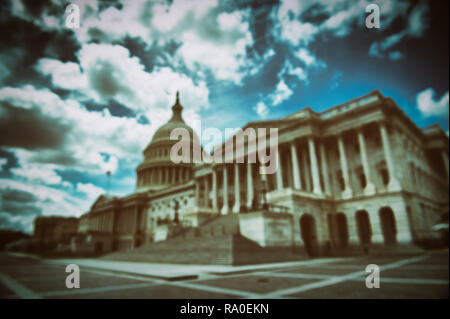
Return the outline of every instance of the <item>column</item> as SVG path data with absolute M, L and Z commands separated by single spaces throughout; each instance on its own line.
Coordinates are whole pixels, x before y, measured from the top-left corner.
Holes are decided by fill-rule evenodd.
M 294 142 L 293 141 L 290 145 L 291 152 L 292 168 L 294 187 L 294 189 L 302 189 L 300 174 L 299 162 L 298 161 L 297 149 Z
M 381 121 L 380 126 L 380 130 L 383 147 L 386 162 L 389 176 L 389 180 L 388 189 L 391 190 L 400 190 L 401 188 L 399 183 L 396 177 L 394 164 L 393 162 L 390 145 L 389 139 L 385 123 Z
M 210 177 L 206 176 L 204 178 L 204 207 L 209 208 L 209 178 Z
M 159 174 L 159 184 L 162 184 L 163 180 L 163 172 L 161 167 L 158 168 Z
M 233 210 L 232 208 L 233 213 L 239 213 L 240 209 L 240 192 L 239 173 L 239 166 L 236 162 L 234 165 L 235 176 L 234 177 L 234 194 L 235 196 Z
M 249 160 L 247 164 L 247 208 L 250 209 L 251 209 L 253 201 L 254 196 L 253 181 L 252 169 L 252 165 Z
M 200 183 L 199 179 L 196 179 L 195 182 L 196 189 L 195 196 L 196 196 L 195 199 L 197 209 L 199 206 L 200 208 Z
M 217 174 L 216 170 L 213 169 L 212 176 L 212 186 L 213 190 L 212 207 L 215 213 L 216 212 L 217 212 L 218 207 L 217 200 L 217 195 L 218 197 L 217 190 L 218 190 L 217 183 Z
M 280 152 L 280 148 L 278 148 L 278 150 L 276 154 L 276 162 L 277 166 L 276 173 L 276 189 L 279 190 L 283 189 L 283 180 L 281 167 Z
M 371 173 L 369 164 L 365 142 L 364 135 L 362 128 L 359 128 L 357 131 L 362 164 L 365 177 L 366 181 L 366 185 L 364 191 L 365 195 L 370 195 L 375 193 L 375 187 L 372 181 Z
M 137 211 L 138 207 L 136 205 L 133 210 L 132 217 L 132 234 L 135 234 L 137 231 Z M 131 245 L 134 246 L 134 243 Z
M 176 182 L 176 172 L 177 168 L 176 167 L 172 167 L 172 177 L 171 175 L 172 179 L 172 184 L 175 184 Z
M 331 195 L 331 188 L 330 184 L 328 167 L 327 162 L 325 148 L 323 141 L 321 144 L 320 142 L 320 151 L 321 165 L 323 180 L 324 182 L 325 192 L 327 195 Z
M 443 160 L 446 173 L 447 177 L 447 183 L 449 180 L 449 159 L 447 153 L 444 151 L 442 151 L 442 156 Z
M 307 149 L 303 148 L 303 151 L 301 152 L 302 156 L 302 162 L 304 167 L 305 187 L 305 191 L 309 192 L 311 190 L 310 175 L 310 171 L 308 163 Z
M 221 213 L 224 215 L 229 213 L 228 212 L 229 208 L 228 207 L 228 182 L 227 171 L 227 167 L 225 164 L 223 167 L 223 205 Z
M 345 187 L 343 193 L 342 192 L 343 197 L 350 197 L 352 196 L 352 192 L 349 175 L 347 162 L 344 143 L 341 135 L 339 135 L 337 139 L 338 139 L 338 146 L 340 158 L 341 169 Z
M 169 184 L 170 183 L 169 178 L 169 168 L 167 167 L 164 168 L 165 172 L 165 184 Z
M 310 157 L 313 186 L 313 192 L 317 194 L 322 194 L 322 190 L 321 186 L 320 181 L 318 166 L 315 148 L 314 138 L 309 138 L 308 140 Z

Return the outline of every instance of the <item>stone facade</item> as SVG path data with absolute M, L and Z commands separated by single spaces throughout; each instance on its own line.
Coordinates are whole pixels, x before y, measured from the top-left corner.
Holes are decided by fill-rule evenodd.
M 38 243 L 40 251 L 49 251 L 57 249 L 58 245 L 67 245 L 70 243 L 71 237 L 77 234 L 79 226 L 79 219 L 75 218 L 68 218 L 56 216 L 39 216 L 34 221 L 34 230 L 33 239 Z
M 158 130 L 144 153 L 144 161 L 137 169 L 136 193 L 120 198 L 102 196 L 96 201 L 80 226 L 80 232 L 110 234 L 112 250 L 129 250 L 150 242 L 159 241 L 170 237 L 170 225 L 188 228 L 198 227 L 210 219 L 230 214 L 243 214 L 239 221 L 242 235 L 264 246 L 287 246 L 279 239 L 285 236 L 290 245 L 305 251 L 310 257 L 352 250 L 364 251 L 375 246 L 394 246 L 398 244 L 419 244 L 437 239 L 438 234 L 431 229 L 448 211 L 449 196 L 448 136 L 438 125 L 419 129 L 393 100 L 375 91 L 317 114 L 307 107 L 282 119 L 248 123 L 242 130 L 249 128 L 278 128 L 277 171 L 265 178 L 259 173 L 260 163 L 249 163 L 250 148 L 241 145 L 231 144 L 235 150 L 231 163 L 172 163 L 169 158 L 170 150 L 176 141 L 170 140 L 170 131 L 179 126 L 188 128 L 194 139 L 194 133 L 183 121 L 178 97 L 173 109 L 174 114 L 171 120 Z M 260 203 L 265 203 L 271 207 L 281 207 L 280 222 L 270 213 L 257 212 Z M 220 146 L 225 151 L 233 137 Z M 245 158 L 241 164 L 236 160 L 239 156 Z

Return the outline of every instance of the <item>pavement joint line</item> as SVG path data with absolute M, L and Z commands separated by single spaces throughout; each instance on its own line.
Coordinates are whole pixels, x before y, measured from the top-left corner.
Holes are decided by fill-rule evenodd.
M 340 258 L 321 258 L 292 262 L 281 263 L 263 264 L 258 264 L 254 265 L 246 266 L 246 269 L 239 269 L 227 271 L 208 271 L 209 274 L 225 276 L 230 277 L 234 275 L 238 275 L 252 273 L 256 271 L 260 272 L 271 271 L 278 271 L 293 268 L 323 265 L 344 260 L 356 260 L 352 257 L 348 259 L 342 257 Z M 241 267 L 240 265 L 235 267 Z
M 255 293 L 239 290 L 212 286 L 197 284 L 189 282 L 170 282 L 169 284 L 180 287 L 198 290 L 208 291 L 210 292 L 226 294 L 233 295 L 241 297 L 259 296 L 260 295 Z
M 19 297 L 23 299 L 41 299 L 41 296 L 22 284 L 3 273 L 0 273 L 0 282 L 1 282 L 7 287 L 11 290 Z
M 380 279 L 380 283 L 389 283 L 410 284 L 423 284 L 448 285 L 449 281 L 448 280 L 436 279 L 414 278 L 401 278 L 385 277 L 381 277 Z M 361 281 L 366 279 L 364 278 L 355 278 L 350 280 L 354 281 Z
M 132 289 L 145 288 L 150 287 L 158 285 L 154 283 L 140 283 L 138 284 L 134 284 L 114 285 L 101 287 L 73 289 L 59 290 L 41 293 L 41 297 L 51 297 L 66 296 L 70 296 L 84 294 L 88 294 L 105 292 L 125 290 Z
M 241 273 L 237 273 L 230 275 L 225 275 L 214 278 L 198 278 L 181 282 L 172 282 L 155 278 L 145 278 L 148 276 L 135 276 L 124 273 L 116 272 L 111 272 L 105 271 L 105 272 L 93 270 L 86 270 L 94 273 L 112 276 L 118 276 L 126 278 L 156 282 L 163 285 L 172 285 L 179 286 L 191 289 L 216 292 L 240 296 L 241 297 L 249 297 L 258 298 L 263 295 L 251 292 L 239 290 L 199 284 L 195 284 L 195 282 L 209 280 L 246 276 L 259 276 L 257 275 L 268 276 L 283 277 L 289 277 L 281 273 L 274 274 L 274 272 L 284 271 L 287 269 L 276 269 L 272 271 L 264 271 L 249 273 L 250 272 Z M 303 274 L 294 274 L 296 278 L 315 279 L 339 279 L 343 276 L 324 275 Z M 326 264 L 330 262 L 334 262 L 337 260 L 321 260 L 317 259 L 313 263 L 309 262 L 302 265 L 297 265 L 297 267 L 320 264 Z M 292 265 L 285 268 L 294 268 Z M 278 296 L 276 298 L 282 298 L 284 297 Z M 362 271 L 360 275 L 363 275 Z
M 199 277 L 199 274 L 209 274 L 223 276 L 227 276 L 245 274 L 251 273 L 257 271 L 273 271 L 273 269 L 281 268 L 283 269 L 309 266 L 313 266 L 345 260 L 353 260 L 354 258 L 349 259 L 343 258 L 321 258 L 317 259 L 313 259 L 300 261 L 277 263 L 261 264 L 255 265 L 235 266 L 237 269 L 214 270 L 202 269 L 200 268 L 195 275 L 192 272 L 187 274 L 170 277 L 166 277 L 156 274 L 153 275 L 149 273 L 141 273 L 130 270 L 109 269 L 106 267 L 91 265 L 86 265 L 80 264 L 79 267 L 88 267 L 96 269 L 103 269 L 107 271 L 126 273 L 133 275 L 146 276 L 150 278 L 161 279 L 170 281 L 183 280 L 183 281 L 196 279 L 195 276 Z M 71 259 L 65 259 L 63 260 L 45 260 L 46 264 L 59 265 L 66 265 L 71 262 Z M 73 262 L 77 264 L 81 260 L 73 259 Z M 208 265 L 200 265 L 204 267 Z
M 363 271 L 352 272 L 348 274 L 308 284 L 276 291 L 257 296 L 257 298 L 271 298 L 279 296 L 293 294 L 297 293 L 304 292 L 315 289 L 337 284 L 358 277 L 362 275 L 367 275 L 364 269 Z M 427 259 L 430 255 L 423 255 L 425 256 L 420 256 L 401 260 L 393 263 L 384 265 L 379 267 L 380 270 L 391 269 L 397 268 L 407 264 Z
M 271 270 L 265 270 L 263 269 L 259 271 L 237 272 L 230 274 L 222 274 L 218 273 L 212 275 L 216 276 L 212 278 L 201 278 L 190 280 L 184 282 L 191 282 L 207 280 L 214 279 L 228 278 L 232 278 L 246 276 L 255 276 L 278 272 L 285 271 L 289 269 L 296 269 L 301 268 L 307 266 L 319 264 L 324 264 L 334 262 L 343 258 L 333 258 L 335 259 L 319 260 L 321 259 L 314 260 L 314 263 L 303 264 L 295 266 L 290 265 L 280 269 L 276 268 Z M 356 258 L 352 258 L 353 261 Z M 207 274 L 212 274 L 211 272 Z
M 328 279 L 338 277 L 335 275 L 331 275 L 313 274 L 293 273 L 264 273 L 259 275 L 267 277 L 291 278 L 308 279 Z
M 165 284 L 169 283 L 165 280 L 162 280 L 145 276 L 129 275 L 131 274 L 123 273 L 118 273 L 107 271 L 103 271 L 91 269 L 83 269 L 83 271 L 106 276 L 117 277 L 136 280 L 140 281 L 144 281 L 161 284 Z
M 196 279 L 188 280 L 182 282 L 193 282 L 211 280 L 220 279 L 224 279 L 240 277 L 251 276 L 258 276 L 262 275 L 263 276 L 267 274 L 277 273 L 283 271 L 294 268 L 295 269 L 301 268 L 310 264 L 305 265 L 293 266 L 289 266 L 285 268 L 279 269 L 270 270 L 262 271 L 264 270 L 259 271 L 249 272 L 242 272 L 231 274 L 226 274 L 222 275 L 218 274 L 214 274 L 213 277 L 209 277 L 205 278 L 200 277 Z M 327 260 L 326 263 L 330 262 L 334 262 L 336 260 Z M 208 273 L 209 276 L 212 273 Z M 331 276 L 334 277 L 336 276 Z
M 445 284 L 449 284 L 449 280 L 437 279 L 415 278 L 403 278 L 385 277 L 381 277 L 380 282 L 394 283 L 415 284 L 438 284 L 436 285 Z M 295 273 L 265 273 L 261 276 L 274 277 L 296 278 L 313 279 L 325 279 L 337 277 L 336 275 L 307 274 Z M 360 278 L 354 278 L 349 280 L 356 281 L 365 281 L 365 276 Z
M 254 293 L 251 292 L 231 289 L 205 285 L 197 284 L 194 283 L 199 280 L 195 279 L 191 281 L 181 281 L 183 282 L 178 281 L 176 282 L 144 277 L 142 278 L 137 277 L 130 275 L 118 273 L 106 272 L 99 271 L 93 270 L 86 270 L 91 272 L 103 275 L 113 276 L 139 280 L 146 281 L 154 282 L 156 287 L 157 284 L 162 285 L 168 285 L 181 287 L 198 290 L 214 292 L 234 295 L 242 297 L 248 296 Z
M 194 279 L 198 278 L 198 274 L 185 274 L 173 276 L 163 276 L 155 274 L 143 273 L 136 272 L 131 270 L 125 270 L 113 269 L 91 265 L 87 265 L 79 264 L 79 261 L 73 259 L 73 263 L 77 264 L 81 269 L 94 269 L 107 272 L 118 274 L 125 274 L 150 278 L 156 280 L 161 280 L 165 282 L 178 281 L 182 281 Z M 56 265 L 68 265 L 72 260 L 64 259 L 66 260 L 47 260 L 46 263 Z

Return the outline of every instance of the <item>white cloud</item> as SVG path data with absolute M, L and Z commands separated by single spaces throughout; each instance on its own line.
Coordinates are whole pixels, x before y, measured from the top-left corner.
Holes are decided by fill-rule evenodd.
M 247 47 L 252 47 L 254 42 L 249 27 L 250 10 L 245 9 L 241 10 L 225 11 L 223 5 L 219 4 L 219 0 L 187 0 L 159 1 L 143 0 L 123 1 L 120 9 L 112 6 L 100 11 L 97 0 L 74 0 L 70 2 L 79 5 L 81 14 L 80 28 L 72 30 L 81 45 L 92 42 L 111 43 L 122 40 L 127 37 L 138 38 L 148 45 L 153 45 L 157 43 L 162 46 L 169 43 L 176 43 L 181 46 L 175 53 L 174 64 L 179 59 L 188 66 L 191 72 L 211 71 L 217 79 L 230 81 L 241 85 L 243 78 L 254 73 L 261 68 L 257 62 L 247 56 Z M 21 0 L 13 1 L 14 5 L 11 14 L 20 18 L 31 22 L 45 30 L 60 31 L 65 30 L 65 14 L 55 15 L 50 15 L 51 9 L 47 9 L 38 17 L 34 17 L 28 14 Z M 61 8 L 61 4 L 56 0 L 52 0 L 53 8 Z
M 417 95 L 416 99 L 417 107 L 423 115 L 427 117 L 430 116 L 444 116 L 448 117 L 449 111 L 449 92 L 445 92 L 439 100 L 434 99 L 435 92 L 432 88 L 428 88 Z
M 3 167 L 7 164 L 8 160 L 5 158 L 0 158 L 0 170 L 4 168 Z
M 45 58 L 40 58 L 36 66 L 36 69 L 45 75 L 51 75 L 52 83 L 54 86 L 68 90 L 75 90 L 84 89 L 88 86 L 86 76 L 85 78 L 81 72 L 80 67 L 77 63 L 71 62 L 67 62 L 65 63 L 55 59 Z
M 339 11 L 326 20 L 321 26 L 321 30 L 329 30 L 333 31 L 334 35 L 338 37 L 344 37 L 348 35 L 351 31 L 351 22 L 356 19 L 357 19 L 361 12 L 365 12 L 363 7 L 361 3 L 350 5 L 346 10 Z
M 291 75 L 297 77 L 298 80 L 303 82 L 306 84 L 310 83 L 309 82 L 308 77 L 306 70 L 300 67 L 294 67 L 290 61 L 286 60 L 282 69 L 279 73 L 278 76 L 280 78 L 285 74 Z
M 281 0 L 278 8 L 275 9 L 272 18 L 275 21 L 274 36 L 286 41 L 294 46 L 296 46 L 300 44 L 307 45 L 312 41 L 319 30 L 317 26 L 311 23 L 300 21 L 297 17 L 315 2 L 311 1 Z
M 389 59 L 392 60 L 398 60 L 403 58 L 404 57 L 403 53 L 402 53 L 399 51 L 393 51 L 395 52 L 390 52 L 389 55 Z
M 180 44 L 172 63 L 183 62 L 193 73 L 202 72 L 208 69 L 218 80 L 228 80 L 238 84 L 258 67 L 247 55 L 246 48 L 253 46 L 253 39 L 249 27 L 249 10 L 237 10 L 224 13 L 217 0 L 188 1 L 184 0 L 175 0 L 171 3 L 136 0 L 124 2 L 121 10 L 111 7 L 97 14 L 89 15 L 81 24 L 80 29 L 74 30 L 80 43 L 86 43 L 93 39 L 107 43 L 125 38 L 126 36 L 137 37 L 150 45 L 157 41 L 162 45 L 166 43 L 173 42 Z
M 365 9 L 367 5 L 374 2 L 369 0 L 332 0 L 305 1 L 295 0 L 281 0 L 279 6 L 275 8 L 272 17 L 275 25 L 274 35 L 290 44 L 295 51 L 300 46 L 307 47 L 319 35 L 326 32 L 336 37 L 344 37 L 348 35 L 357 27 L 364 28 L 365 18 Z M 378 32 L 388 29 L 397 18 L 402 18 L 405 23 L 405 27 L 397 33 L 389 36 L 382 41 L 373 43 L 370 48 L 369 55 L 377 57 L 385 57 L 385 52 L 405 38 L 422 36 L 427 28 L 428 3 L 423 1 L 416 5 L 408 15 L 412 4 L 406 1 L 379 0 L 375 2 L 380 7 L 380 23 L 382 27 Z M 302 15 L 308 10 L 308 16 L 317 17 L 324 14 L 329 16 L 324 22 L 313 24 L 301 19 Z M 394 59 L 400 56 L 394 54 Z
M 77 183 L 76 186 L 76 191 L 77 191 L 83 194 L 88 198 L 87 201 L 91 205 L 93 204 L 94 200 L 100 196 L 100 195 L 105 193 L 105 190 L 102 188 L 92 184 L 93 183 Z
M 48 165 L 37 164 L 29 163 L 24 163 L 25 167 L 15 168 L 11 169 L 12 172 L 16 177 L 23 178 L 29 182 L 47 185 L 57 185 L 61 184 L 62 180 L 61 176 L 60 176 Z
M 175 92 L 179 90 L 183 96 L 183 104 L 186 108 L 198 110 L 209 107 L 209 91 L 204 81 L 199 81 L 195 83 L 187 75 L 180 74 L 167 67 L 155 68 L 152 73 L 146 72 L 143 65 L 137 57 L 130 56 L 130 52 L 124 46 L 105 44 L 84 44 L 77 54 L 80 61 L 79 65 L 71 62 L 63 63 L 57 60 L 45 58 L 39 60 L 36 69 L 46 75 L 50 76 L 55 87 L 77 90 L 84 94 L 86 98 L 94 99 L 98 103 L 106 103 L 112 98 L 131 109 L 145 114 L 155 122 L 163 123 L 158 120 L 159 115 L 154 113 L 160 111 L 163 118 L 169 116 L 169 107 L 174 101 Z
M 112 174 L 116 173 L 118 168 L 118 160 L 116 156 L 110 156 L 106 161 L 106 159 L 101 163 L 100 164 L 102 171 L 106 173 L 108 172 Z
M 281 79 L 277 86 L 275 91 L 271 94 L 270 94 L 269 98 L 272 102 L 272 106 L 276 106 L 280 104 L 289 98 L 293 93 L 293 91 L 288 87 L 283 79 Z
M 413 37 L 421 37 L 429 26 L 427 19 L 427 15 L 429 11 L 428 4 L 426 1 L 422 1 L 413 9 L 409 16 L 408 21 L 408 34 Z
M 258 102 L 254 108 L 254 109 L 258 115 L 262 118 L 266 118 L 269 112 L 269 108 L 267 106 L 264 102 L 260 101 L 261 102 Z
M 68 191 L 34 183 L 27 181 L 21 181 L 9 179 L 0 179 L 0 190 L 12 189 L 30 193 L 36 197 L 37 201 L 33 205 L 41 210 L 43 215 L 55 215 L 78 216 L 89 210 L 90 205 L 92 205 L 92 201 L 88 201 L 84 198 L 80 198 L 76 193 Z M 77 189 L 79 193 L 85 196 L 90 196 L 91 191 L 95 188 L 83 187 Z
M 86 171 L 97 172 L 102 169 L 105 161 L 101 154 L 109 154 L 121 158 L 139 159 L 141 152 L 145 145 L 150 139 L 151 134 L 156 128 L 152 126 L 139 124 L 135 118 L 113 117 L 107 110 L 102 112 L 91 112 L 74 99 L 62 100 L 54 93 L 46 89 L 36 89 L 30 85 L 20 88 L 14 88 L 8 87 L 0 89 L 0 101 L 6 101 L 15 108 L 33 110 L 38 110 L 45 116 L 55 123 L 65 123 L 70 129 L 64 133 L 64 145 L 59 149 L 49 149 L 38 152 L 30 151 L 24 149 L 16 151 L 22 166 L 27 163 L 46 162 L 48 158 L 62 157 L 62 156 L 71 158 L 76 162 L 69 164 L 71 168 Z M 64 169 L 65 165 L 61 164 L 59 168 Z
M 308 50 L 305 48 L 300 48 L 294 52 L 295 56 L 307 66 L 305 67 L 315 67 L 317 68 L 322 67 L 322 68 L 326 67 L 326 64 L 322 61 L 318 60 L 317 57 Z

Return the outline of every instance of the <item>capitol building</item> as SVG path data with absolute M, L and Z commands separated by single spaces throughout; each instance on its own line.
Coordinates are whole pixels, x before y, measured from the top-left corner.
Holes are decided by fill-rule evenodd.
M 262 261 L 290 260 L 319 256 L 358 255 L 387 250 L 426 246 L 440 240 L 438 232 L 432 228 L 448 217 L 449 197 L 449 138 L 439 124 L 420 129 L 392 99 L 376 91 L 318 113 L 307 107 L 283 118 L 248 123 L 242 129 L 241 134 L 250 128 L 278 128 L 277 169 L 273 174 L 261 175 L 259 161 L 249 161 L 251 149 L 243 147 L 244 160 L 237 160 L 239 155 L 236 135 L 217 147 L 223 150 L 234 149 L 232 160 L 208 163 L 189 160 L 177 163 L 171 160 L 171 148 L 179 141 L 169 138 L 175 128 L 185 128 L 192 137 L 190 147 L 198 137 L 184 121 L 182 115 L 183 106 L 177 93 L 171 119 L 157 130 L 143 153 L 143 161 L 136 169 L 136 188 L 134 193 L 124 197 L 101 195 L 78 221 L 78 231 L 72 240 L 72 249 L 80 251 L 91 251 L 122 259 L 174 262 L 238 264 Z

